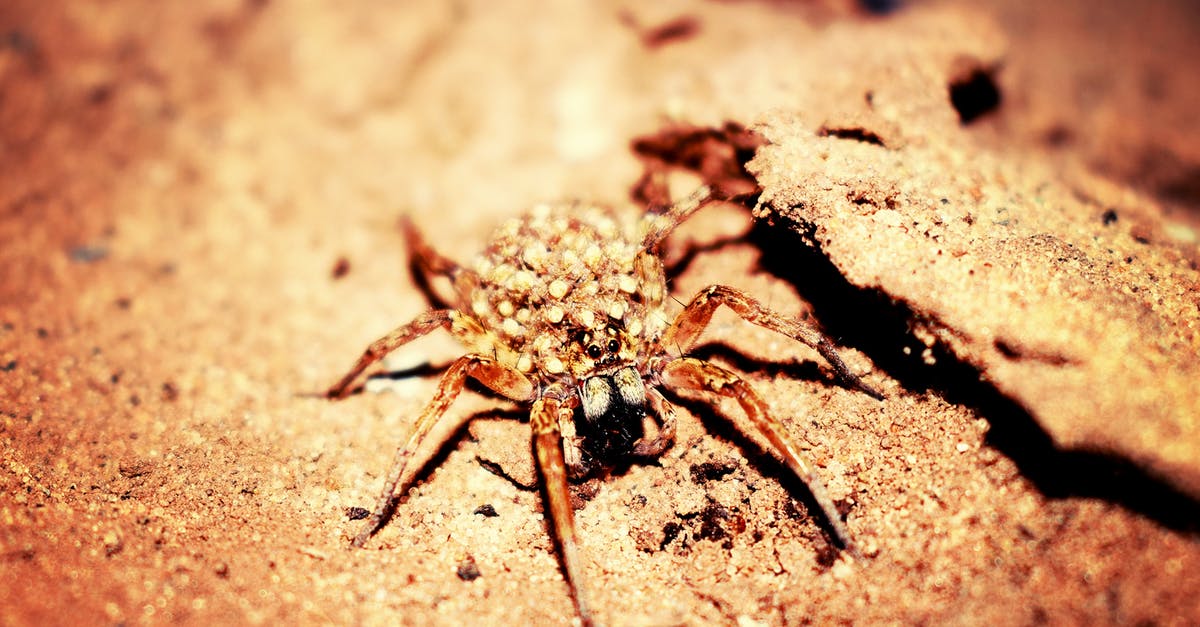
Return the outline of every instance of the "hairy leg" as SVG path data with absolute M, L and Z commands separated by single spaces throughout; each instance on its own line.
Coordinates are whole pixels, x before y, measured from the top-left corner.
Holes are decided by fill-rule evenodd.
M 370 344 L 356 363 L 345 375 L 326 392 L 326 397 L 335 399 L 345 397 L 350 390 L 350 386 L 361 373 L 395 349 L 417 338 L 425 335 L 439 328 L 448 327 L 452 320 L 452 310 L 431 310 L 422 314 L 412 321 L 397 328 L 383 337 Z
M 584 627 L 593 624 L 586 596 L 586 584 L 578 550 L 578 541 L 568 487 L 566 466 L 564 460 L 561 435 L 558 429 L 559 422 L 565 417 L 570 418 L 571 408 L 556 399 L 545 397 L 535 402 L 531 411 L 531 425 L 537 461 L 543 480 L 550 516 L 559 545 L 569 588 Z
M 643 229 L 645 233 L 643 237 L 642 250 L 652 251 L 679 225 L 712 199 L 712 190 L 706 186 L 701 186 L 688 197 L 676 203 L 665 213 L 652 217 Z
M 656 458 L 675 441 L 677 420 L 675 406 L 665 399 L 662 394 L 653 388 L 647 388 L 647 397 L 652 409 L 657 416 L 660 424 L 660 428 L 654 439 L 648 441 L 644 440 L 638 442 L 634 447 L 633 454 L 640 457 Z
M 461 265 L 435 251 L 425 240 L 408 215 L 401 217 L 400 225 L 412 261 L 427 277 L 437 275 L 452 278 L 454 274 L 461 270 Z
M 489 357 L 477 355 L 467 355 L 456 360 L 448 369 L 439 383 L 437 391 L 420 416 L 408 441 L 397 450 L 387 475 L 384 487 L 379 496 L 375 507 L 367 522 L 353 541 L 353 546 L 362 547 L 381 525 L 390 508 L 396 490 L 411 456 L 461 391 L 468 376 L 472 377 L 496 392 L 517 401 L 527 401 L 534 395 L 534 387 L 531 381 L 518 371 L 503 365 Z
M 585 463 L 581 445 L 582 438 L 577 436 L 574 418 L 574 406 L 566 401 L 555 401 L 557 405 L 553 414 L 556 418 L 555 431 L 560 436 L 563 457 L 567 470 L 567 474 L 570 479 L 580 479 L 587 476 L 594 468 L 593 464 Z M 555 399 L 559 393 L 564 393 L 560 387 L 556 386 L 547 390 L 553 392 L 549 395 Z
M 769 414 L 766 404 L 746 382 L 733 373 L 712 363 L 694 358 L 684 357 L 665 362 L 658 374 L 661 381 L 674 391 L 695 391 L 711 393 L 734 399 L 738 402 L 753 427 L 766 438 L 796 476 L 804 482 L 833 529 L 840 543 L 852 554 L 857 556 L 858 552 L 850 535 L 812 464 L 787 435 L 780 423 Z
M 434 307 L 443 308 L 471 293 L 481 283 L 477 274 L 438 252 L 427 243 L 408 216 L 402 216 L 400 224 L 410 255 L 409 262 L 416 284 L 430 299 Z M 440 276 L 449 279 L 457 297 L 448 297 L 439 293 L 433 282 L 434 278 Z
M 882 394 L 868 385 L 845 364 L 829 339 L 815 328 L 790 317 L 784 316 L 767 308 L 746 293 L 728 286 L 714 285 L 701 290 L 677 317 L 660 341 L 660 346 L 668 350 L 673 349 L 684 355 L 692 349 L 703 330 L 708 326 L 715 311 L 721 305 L 727 306 L 743 319 L 757 325 L 785 335 L 816 349 L 834 369 L 842 380 L 848 385 L 858 389 L 879 400 L 884 398 Z

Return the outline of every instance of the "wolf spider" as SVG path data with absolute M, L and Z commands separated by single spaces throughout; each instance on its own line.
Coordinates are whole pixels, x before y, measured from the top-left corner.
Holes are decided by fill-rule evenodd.
M 666 236 L 712 198 L 704 188 L 661 214 L 648 213 L 634 224 L 622 223 L 613 211 L 586 203 L 562 207 L 538 206 L 525 216 L 504 224 L 471 267 L 462 266 L 432 250 L 406 220 L 404 232 L 415 264 L 426 278 L 444 276 L 452 282 L 457 298 L 456 308 L 430 310 L 371 344 L 345 376 L 327 391 L 328 398 L 343 398 L 363 371 L 393 350 L 436 329 L 445 328 L 470 351 L 450 364 L 406 443 L 397 450 L 373 512 L 352 543 L 361 548 L 385 521 L 410 457 L 471 377 L 502 397 L 529 404 L 533 444 L 567 580 L 579 616 L 585 625 L 592 623 L 567 482 L 623 459 L 657 457 L 674 442 L 677 409 L 658 389 L 695 391 L 732 398 L 738 403 L 752 426 L 807 486 L 842 546 L 854 554 L 854 543 L 813 466 L 769 412 L 766 404 L 742 378 L 721 366 L 688 355 L 718 307 L 725 305 L 746 321 L 775 331 L 816 349 L 846 383 L 878 398 L 883 398 L 849 370 L 826 335 L 795 319 L 773 312 L 742 291 L 719 284 L 704 288 L 669 322 L 663 305 L 668 293 L 659 247 Z M 647 435 L 646 412 L 657 424 L 656 432 Z

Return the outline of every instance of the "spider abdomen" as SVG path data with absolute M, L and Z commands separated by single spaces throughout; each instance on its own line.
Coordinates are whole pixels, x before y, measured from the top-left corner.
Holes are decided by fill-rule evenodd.
M 647 276 L 639 267 L 643 250 L 634 225 L 623 224 L 611 209 L 582 203 L 565 211 L 552 211 L 547 207 L 537 207 L 523 217 L 509 221 L 497 231 L 487 249 L 472 263 L 476 280 L 460 287 L 460 311 L 468 312 L 492 338 L 515 357 L 514 368 L 552 380 L 567 376 L 581 378 L 595 366 L 585 353 L 572 352 L 580 336 L 613 327 L 627 336 L 631 359 L 636 355 L 646 324 L 648 309 L 644 295 L 647 289 L 663 291 L 664 285 L 647 286 Z M 660 272 L 648 281 L 657 282 Z

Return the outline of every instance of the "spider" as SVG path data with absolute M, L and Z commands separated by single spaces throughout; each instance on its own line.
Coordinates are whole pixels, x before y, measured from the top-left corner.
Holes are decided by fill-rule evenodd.
M 471 267 L 461 266 L 431 249 L 406 219 L 403 224 L 412 260 L 426 280 L 439 275 L 450 279 L 458 300 L 454 309 L 432 309 L 370 344 L 352 368 L 325 393 L 330 398 L 343 398 L 366 369 L 395 349 L 438 328 L 445 328 L 470 351 L 448 366 L 430 403 L 424 408 L 408 440 L 398 448 L 373 511 L 352 544 L 361 548 L 386 520 L 409 459 L 460 392 L 469 376 L 503 397 L 529 406 L 533 445 L 567 582 L 578 615 L 584 625 L 592 624 L 567 481 L 623 461 L 658 457 L 674 442 L 677 410 L 658 388 L 735 398 L 748 420 L 807 487 L 843 548 L 856 555 L 853 541 L 811 463 L 769 413 L 766 404 L 740 376 L 716 364 L 688 355 L 718 307 L 725 305 L 746 321 L 782 334 L 816 349 L 844 382 L 878 399 L 883 397 L 848 369 L 828 338 L 810 326 L 770 310 L 740 290 L 716 284 L 701 290 L 671 322 L 663 309 L 668 290 L 658 247 L 677 226 L 714 198 L 705 187 L 661 213 L 647 213 L 634 223 L 623 223 L 611 209 L 581 203 L 564 207 L 537 206 L 527 216 L 505 223 Z

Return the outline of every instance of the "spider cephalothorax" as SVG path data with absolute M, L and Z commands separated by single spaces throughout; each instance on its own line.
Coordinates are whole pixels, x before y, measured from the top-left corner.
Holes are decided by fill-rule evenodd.
M 730 370 L 688 355 L 718 306 L 725 305 L 747 321 L 786 335 L 817 349 L 847 383 L 880 397 L 845 366 L 828 339 L 810 326 L 771 311 L 740 290 L 718 285 L 702 289 L 672 321 L 665 313 L 666 282 L 658 248 L 664 238 L 708 199 L 706 189 L 662 214 L 648 214 L 634 223 L 624 223 L 609 209 L 581 203 L 555 209 L 544 205 L 502 226 L 471 266 L 461 266 L 430 249 L 409 225 L 406 229 L 415 264 L 426 274 L 450 278 L 456 294 L 454 309 L 433 309 L 370 345 L 354 367 L 326 393 L 334 399 L 345 395 L 362 372 L 393 349 L 438 328 L 446 328 L 470 350 L 447 368 L 435 395 L 417 421 L 412 436 L 397 452 L 375 509 L 353 544 L 360 547 L 382 525 L 410 456 L 471 377 L 503 396 L 529 405 L 534 447 L 568 580 L 580 618 L 588 625 L 591 619 L 566 479 L 629 458 L 657 456 L 673 443 L 676 408 L 657 390 L 694 391 L 736 399 L 749 421 L 811 491 L 842 545 L 853 551 L 852 539 L 814 470 L 750 386 Z M 646 433 L 647 417 L 657 422 L 657 432 Z

